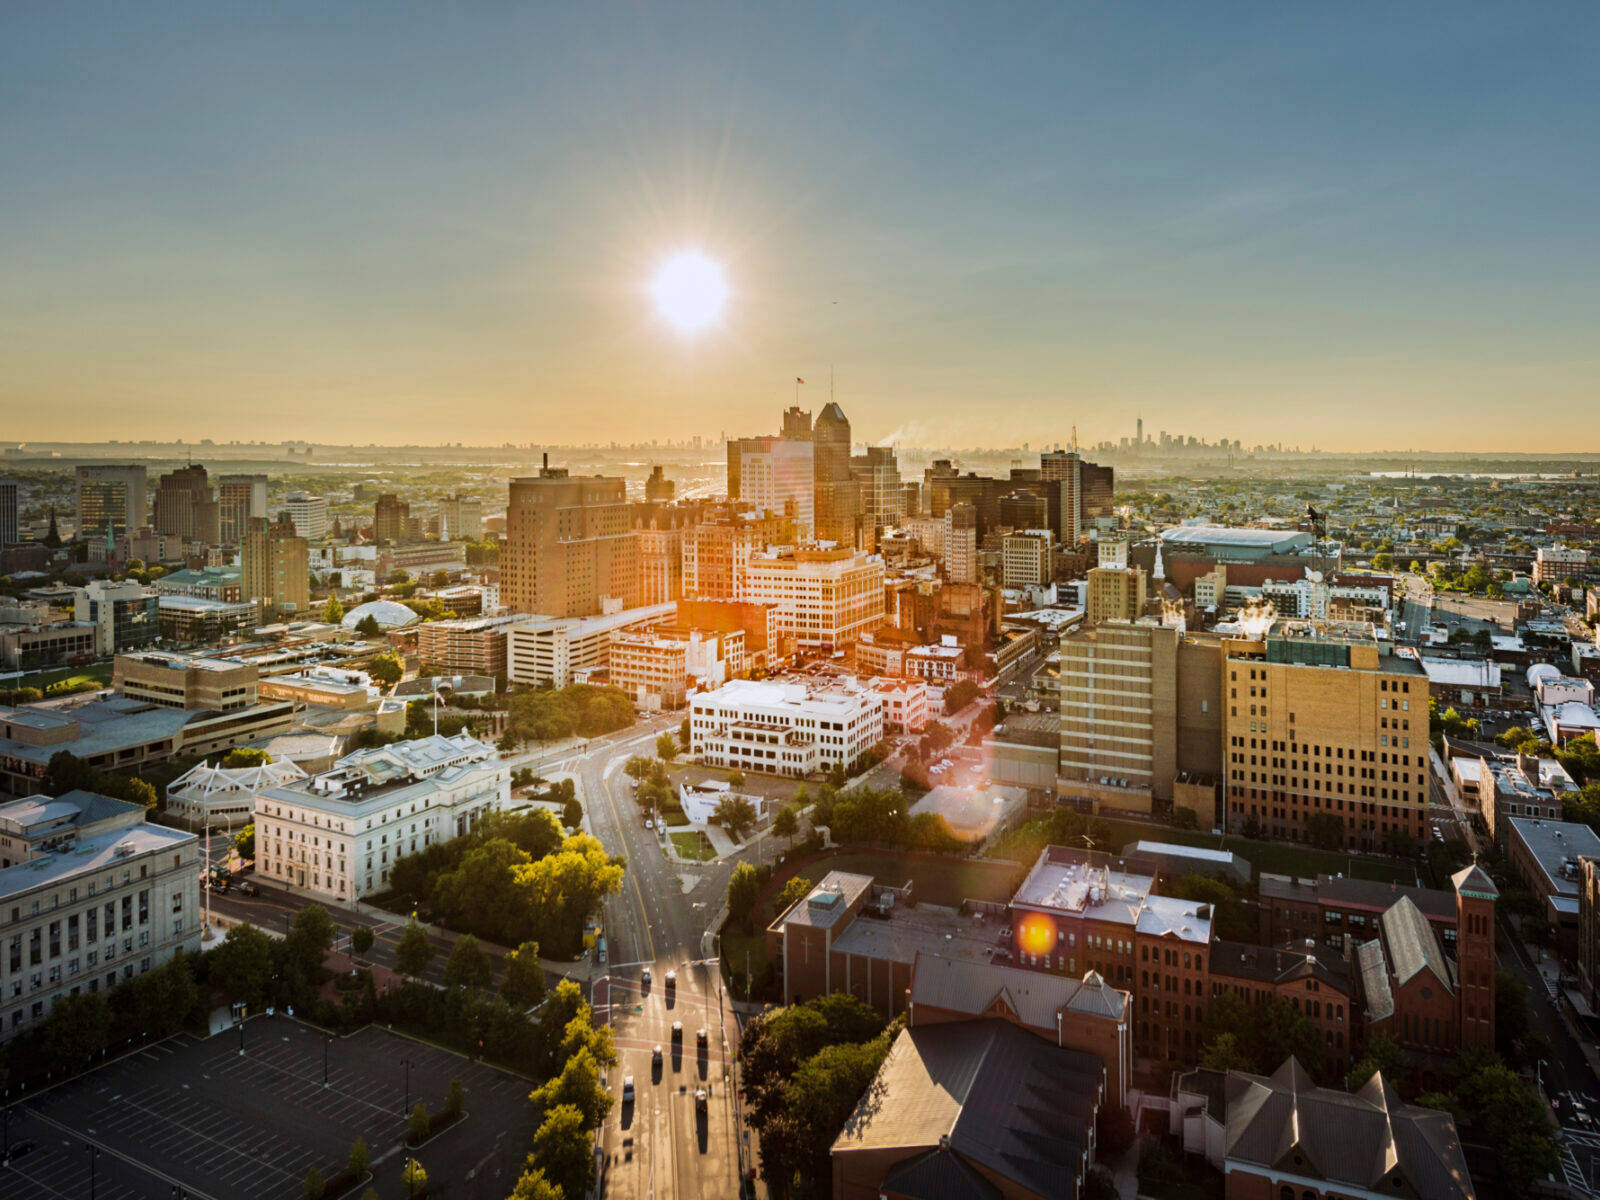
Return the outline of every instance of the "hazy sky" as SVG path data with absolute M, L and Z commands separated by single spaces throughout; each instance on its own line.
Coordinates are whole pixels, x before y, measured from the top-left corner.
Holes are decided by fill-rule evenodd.
M 1331 447 L 1600 448 L 1600 3 L 940 5 L 120 3 L 10 5 L 0 20 L 0 438 L 161 436 L 538 442 L 771 431 L 803 375 L 808 408 L 824 404 L 830 364 L 858 438 L 961 445 L 1113 438 L 1144 428 Z M 659 261 L 688 246 L 724 262 L 733 294 L 720 327 L 685 337 L 655 315 L 646 288 Z

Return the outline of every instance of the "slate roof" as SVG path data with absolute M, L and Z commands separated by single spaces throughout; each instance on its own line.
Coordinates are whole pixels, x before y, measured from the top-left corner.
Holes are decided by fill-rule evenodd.
M 1073 1198 L 1085 1158 L 1105 1071 L 1097 1056 L 1055 1047 L 1003 1020 L 988 1019 L 945 1023 L 901 1031 L 879 1072 L 832 1146 L 832 1153 L 947 1150 L 968 1163 L 1045 1197 Z
M 1318 954 L 1315 949 L 1261 946 L 1256 944 L 1217 940 L 1212 943 L 1208 961 L 1211 974 L 1267 982 L 1283 982 L 1308 975 L 1343 991 L 1348 991 L 1350 982 L 1349 968 L 1344 959 L 1336 953 Z
M 1377 938 L 1357 946 L 1356 963 L 1369 1020 L 1376 1021 L 1391 1017 L 1395 1011 L 1393 996 L 1389 986 L 1388 968 L 1384 956 L 1381 942 Z
M 1393 976 L 1397 983 L 1404 984 L 1422 970 L 1428 970 L 1449 990 L 1454 990 L 1453 972 L 1437 935 L 1427 919 L 1409 897 L 1402 897 L 1385 912 L 1380 920 L 1380 929 L 1387 959 Z
M 911 1200 L 1001 1200 L 1003 1194 L 975 1169 L 949 1149 L 936 1149 L 897 1164 L 886 1173 L 882 1183 L 883 1190 Z
M 1053 1030 L 1057 1013 L 1063 1009 L 1116 1019 L 1122 1017 L 1129 998 L 1126 993 L 1107 984 L 1095 971 L 1080 979 L 1031 970 L 921 953 L 914 960 L 910 994 L 910 1002 L 975 1016 L 988 1012 L 999 997 L 1024 1025 Z
M 1227 1079 L 1224 1148 L 1228 1160 L 1311 1175 L 1338 1186 L 1405 1193 L 1395 1180 L 1399 1176 L 1421 1200 L 1471 1200 L 1474 1192 L 1452 1116 L 1443 1112 L 1404 1104 L 1379 1073 L 1354 1094 L 1317 1087 L 1292 1057 L 1271 1078 L 1230 1071 Z

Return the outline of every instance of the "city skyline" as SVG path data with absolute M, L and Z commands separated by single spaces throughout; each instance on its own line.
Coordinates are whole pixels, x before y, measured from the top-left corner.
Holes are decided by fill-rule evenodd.
M 290 7 L 269 23 L 246 11 L 34 12 L 13 20 L 0 60 L 11 86 L 0 110 L 16 184 L 0 202 L 5 436 L 50 441 L 92 426 L 106 436 L 293 437 L 364 444 L 397 425 L 427 439 L 593 444 L 691 429 L 758 432 L 805 377 L 804 407 L 821 410 L 830 373 L 853 424 L 873 442 L 963 445 L 1114 441 L 1141 415 L 1147 429 L 1218 429 L 1246 441 L 1353 451 L 1450 441 L 1449 449 L 1539 451 L 1600 434 L 1591 335 L 1600 287 L 1582 267 L 1600 246 L 1592 195 L 1599 165 L 1581 115 L 1593 109 L 1599 20 L 1582 5 L 1548 5 L 1537 14 L 1440 8 L 1375 28 L 1341 13 L 1165 12 L 1162 21 L 1071 11 L 1003 27 L 944 8 L 895 17 L 831 10 L 771 20 L 738 9 L 364 15 Z M 663 262 L 698 251 L 725 271 L 729 297 L 718 323 L 686 331 L 655 313 L 650 288 Z M 1537 410 L 1543 421 L 1504 421 L 1506 406 Z

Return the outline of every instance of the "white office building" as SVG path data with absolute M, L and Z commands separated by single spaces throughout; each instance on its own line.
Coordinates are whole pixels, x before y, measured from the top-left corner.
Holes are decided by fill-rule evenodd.
M 669 620 L 676 614 L 676 603 L 663 603 L 596 616 L 574 617 L 533 616 L 507 630 L 507 674 L 512 683 L 563 687 L 609 666 L 613 635 L 619 631 L 640 628 Z
M 882 623 L 885 614 L 884 565 L 880 556 L 847 550 L 799 550 L 753 555 L 748 566 L 745 600 L 776 605 L 778 635 L 793 637 L 798 648 L 843 649 Z
M 262 877 L 324 902 L 350 906 L 363 895 L 384 890 L 397 859 L 466 833 L 487 814 L 503 809 L 509 799 L 509 771 L 492 748 L 464 733 L 453 737 L 433 736 L 355 752 L 338 759 L 331 771 L 257 792 L 254 804 L 257 870 Z
M 793 511 L 797 538 L 810 538 L 815 528 L 815 490 L 814 443 L 809 440 L 778 438 L 760 438 L 747 441 L 740 453 L 740 501 L 747 506 L 768 510 L 781 515 Z
M 710 765 L 801 777 L 830 770 L 837 763 L 849 768 L 883 739 L 885 700 L 880 693 L 847 677 L 827 680 L 732 681 L 715 691 L 693 697 L 691 705 L 691 754 Z
M 41 1024 L 61 997 L 103 991 L 165 963 L 178 950 L 197 951 L 202 931 L 200 900 L 201 855 L 195 834 L 145 823 L 143 807 L 92 793 L 74 790 L 59 797 L 35 796 L 0 805 L 0 960 L 0 1039 Z
M 302 492 L 293 492 L 288 495 L 285 507 L 295 527 L 296 535 L 311 541 L 318 541 L 325 537 L 329 526 L 328 517 L 328 502 L 326 497 Z

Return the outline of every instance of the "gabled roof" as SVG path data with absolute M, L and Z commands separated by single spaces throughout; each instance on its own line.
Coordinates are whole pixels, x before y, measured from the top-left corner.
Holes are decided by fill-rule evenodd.
M 883 1179 L 882 1190 L 910 1200 L 1001 1200 L 1003 1194 L 975 1169 L 947 1148 L 939 1148 L 908 1159 L 892 1167 Z
M 1378 1021 L 1393 1016 L 1395 1008 L 1392 992 L 1389 986 L 1388 970 L 1381 943 L 1377 938 L 1357 946 L 1356 963 L 1369 1020 Z
M 1382 1184 L 1387 1189 L 1398 1175 L 1421 1200 L 1471 1200 L 1473 1189 L 1452 1117 L 1446 1113 L 1404 1104 L 1379 1073 L 1354 1094 L 1316 1086 L 1292 1057 L 1271 1078 L 1230 1071 L 1224 1089 L 1226 1114 L 1217 1114 L 1225 1127 L 1224 1142 L 1226 1158 L 1322 1179 L 1334 1185 L 1371 1190 Z
M 1498 897 L 1498 890 L 1492 880 L 1482 868 L 1474 863 L 1452 875 L 1452 883 L 1458 892 L 1477 898 L 1494 899 Z
M 1453 975 L 1437 935 L 1425 916 L 1408 897 L 1403 897 L 1384 913 L 1380 921 L 1380 929 L 1386 955 L 1394 981 L 1403 985 L 1424 969 L 1430 971 L 1448 991 L 1454 989 Z
M 993 1012 L 998 999 L 1026 1026 L 1054 1030 L 1061 1009 L 1120 1020 L 1130 1002 L 1127 993 L 1109 985 L 1096 972 L 1090 972 L 1081 980 L 1043 972 L 919 952 L 914 960 L 910 993 L 911 1004 L 964 1013 L 976 1017 Z

